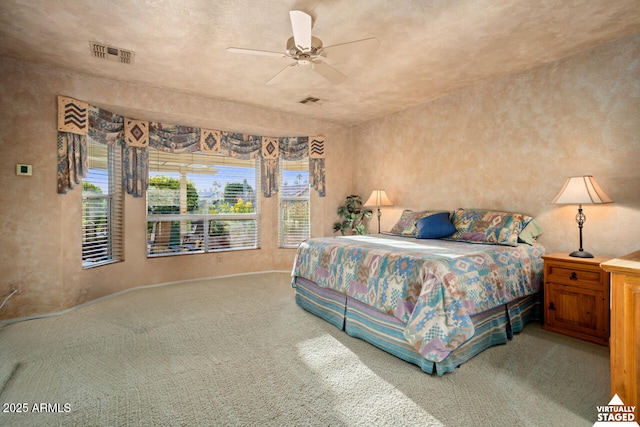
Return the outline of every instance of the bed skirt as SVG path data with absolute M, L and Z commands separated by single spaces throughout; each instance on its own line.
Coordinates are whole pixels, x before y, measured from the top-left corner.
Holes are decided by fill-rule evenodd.
M 304 278 L 297 278 L 294 282 L 296 304 L 344 331 L 351 336 L 362 339 L 391 354 L 420 367 L 425 373 L 442 375 L 447 372 L 452 372 L 459 366 L 484 350 L 492 346 L 506 343 L 529 322 L 541 320 L 541 299 L 539 294 L 525 297 L 497 307 L 471 317 L 475 331 L 474 336 L 440 362 L 428 361 L 413 348 L 405 339 L 403 333 L 405 325 L 395 317 L 388 315 L 349 297 L 329 289 L 323 288 Z

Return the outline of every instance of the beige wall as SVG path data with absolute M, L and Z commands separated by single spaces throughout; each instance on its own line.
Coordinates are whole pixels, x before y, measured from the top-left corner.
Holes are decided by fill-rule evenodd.
M 261 200 L 261 249 L 214 254 L 204 254 L 146 259 L 146 238 L 145 199 L 125 196 L 125 262 L 86 270 L 81 269 L 81 193 L 78 188 L 65 195 L 56 194 L 56 140 L 57 94 L 74 97 L 123 115 L 162 122 L 273 136 L 326 135 L 326 179 L 327 195 L 322 199 L 312 190 L 312 235 L 330 235 L 335 209 L 352 186 L 350 131 L 348 127 L 260 108 L 219 101 L 139 85 L 83 76 L 0 57 L 0 112 L 0 180 L 3 184 L 0 200 L 0 246 L 2 253 L 0 264 L 0 298 L 4 298 L 15 285 L 23 290 L 11 298 L 0 312 L 0 320 L 54 312 L 132 287 L 247 272 L 291 269 L 295 250 L 279 249 L 277 242 L 277 197 Z M 33 177 L 16 176 L 16 163 L 33 164 Z
M 603 206 L 586 206 L 585 248 L 599 255 L 616 256 L 640 249 L 640 88 L 640 36 L 635 36 L 514 76 L 463 90 L 429 103 L 350 128 L 326 122 L 134 84 L 110 81 L 0 58 L 0 179 L 4 185 L 0 197 L 0 298 L 8 294 L 12 286 L 19 285 L 23 292 L 12 297 L 0 312 L 0 320 L 53 312 L 136 286 L 248 272 L 291 268 L 294 252 L 277 248 L 277 199 L 262 199 L 262 246 L 260 250 L 213 254 L 147 259 L 145 255 L 145 200 L 125 196 L 125 262 L 83 271 L 80 264 L 80 238 L 81 192 L 56 195 L 56 95 L 68 95 L 133 118 L 273 136 L 321 134 L 327 136 L 327 197 L 320 198 L 312 192 L 312 235 L 330 235 L 336 208 L 352 191 L 367 197 L 372 189 L 385 188 L 396 206 L 383 211 L 382 229 L 389 229 L 404 209 L 475 207 L 525 212 L 538 218 L 546 230 L 541 240 L 551 252 L 577 250 L 576 206 L 559 207 L 549 204 L 569 175 L 593 174 L 616 204 Z M 15 176 L 16 163 L 33 164 L 33 177 Z M 369 229 L 376 229 L 375 216 Z
M 527 213 L 538 218 L 546 231 L 540 240 L 550 251 L 568 252 L 578 249 L 577 206 L 559 206 L 550 204 L 568 176 L 592 174 L 615 203 L 611 205 L 585 205 L 584 249 L 598 255 L 619 256 L 640 249 L 640 36 L 634 36 L 519 74 L 460 91 L 426 104 L 357 126 L 353 131 L 359 158 L 367 159 L 356 168 L 356 192 L 368 195 L 373 188 L 384 188 L 396 207 L 383 209 L 382 230 L 390 229 L 403 209 L 421 209 L 490 208 Z

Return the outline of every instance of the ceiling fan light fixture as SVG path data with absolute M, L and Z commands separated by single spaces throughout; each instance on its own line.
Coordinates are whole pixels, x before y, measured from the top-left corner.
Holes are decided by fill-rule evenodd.
M 312 61 L 312 59 L 310 55 L 306 54 L 303 53 L 303 54 L 298 55 L 297 60 L 299 65 L 310 65 Z
M 287 41 L 286 46 L 286 53 L 292 57 L 294 57 L 302 53 L 314 55 L 318 54 L 323 48 L 323 44 L 321 40 L 317 38 L 312 36 L 311 47 L 305 50 L 301 50 L 295 43 L 294 37 L 290 37 Z

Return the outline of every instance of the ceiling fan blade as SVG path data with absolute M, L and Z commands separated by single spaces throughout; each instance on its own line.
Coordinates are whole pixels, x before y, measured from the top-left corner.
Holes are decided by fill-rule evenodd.
M 312 69 L 325 78 L 331 82 L 337 84 L 341 83 L 347 79 L 347 77 L 339 71 L 325 62 L 314 60 L 312 63 Z
M 320 53 L 323 57 L 332 58 L 347 57 L 357 53 L 358 54 L 370 52 L 376 50 L 379 45 L 379 40 L 374 37 L 370 38 L 338 44 L 330 46 L 324 47 Z
M 287 70 L 289 70 L 293 68 L 298 66 L 298 62 L 293 62 L 285 67 L 267 81 L 265 83 L 266 85 L 270 85 L 275 84 L 280 81 L 281 81 L 284 76 L 284 75 L 288 74 Z
M 249 54 L 254 55 L 269 56 L 276 57 L 286 57 L 285 53 L 279 52 L 269 51 L 250 49 L 230 47 L 226 50 L 231 53 Z
M 307 51 L 311 49 L 311 34 L 312 20 L 311 16 L 304 12 L 299 10 L 290 10 L 290 17 L 293 33 L 294 40 L 297 47 L 303 51 Z

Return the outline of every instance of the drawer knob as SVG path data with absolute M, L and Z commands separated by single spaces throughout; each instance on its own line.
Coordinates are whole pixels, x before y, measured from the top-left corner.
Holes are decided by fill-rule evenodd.
M 569 280 L 578 280 L 578 278 L 576 272 L 572 272 L 569 278 L 571 279 Z
M 549 306 L 548 307 L 549 310 L 553 311 L 557 310 L 556 309 L 554 302 L 550 302 Z

